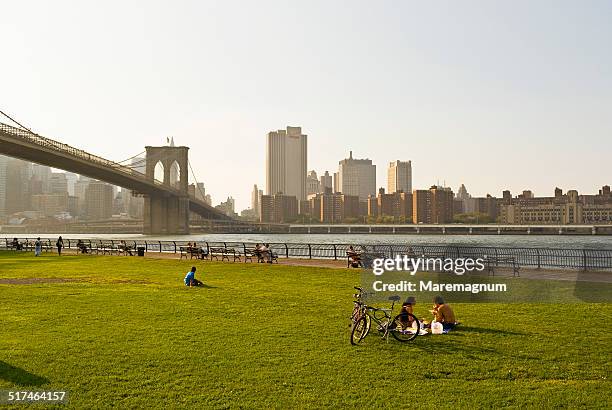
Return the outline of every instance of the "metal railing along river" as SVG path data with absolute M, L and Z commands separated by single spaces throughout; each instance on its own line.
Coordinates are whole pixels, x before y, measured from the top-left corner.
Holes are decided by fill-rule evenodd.
M 281 258 L 323 259 L 346 260 L 350 245 L 358 252 L 363 252 L 392 258 L 398 255 L 407 255 L 442 258 L 491 258 L 497 260 L 512 258 L 522 267 L 543 268 L 567 268 L 577 270 L 612 270 L 612 249 L 531 248 L 442 245 L 380 244 L 316 244 L 294 243 L 270 243 L 270 248 Z M 181 247 L 185 247 L 191 242 L 181 241 L 123 240 L 131 249 L 144 248 L 144 252 L 180 253 Z M 253 242 L 200 242 L 196 245 L 205 249 L 216 248 L 235 249 L 238 253 L 254 249 L 257 244 Z M 118 247 L 122 240 L 80 239 L 87 246 L 92 249 L 107 247 Z M 23 250 L 33 250 L 35 238 L 16 238 Z M 45 252 L 55 248 L 56 239 L 45 238 L 41 239 Z M 79 240 L 64 238 L 65 249 L 76 249 Z M 0 248 L 15 249 L 12 245 L 13 239 L 0 240 Z

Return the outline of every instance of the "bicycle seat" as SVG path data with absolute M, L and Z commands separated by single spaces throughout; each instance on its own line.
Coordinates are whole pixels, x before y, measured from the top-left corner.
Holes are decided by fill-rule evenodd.
M 394 302 L 396 302 L 400 300 L 400 296 L 394 295 L 396 296 L 391 296 L 387 299 Z

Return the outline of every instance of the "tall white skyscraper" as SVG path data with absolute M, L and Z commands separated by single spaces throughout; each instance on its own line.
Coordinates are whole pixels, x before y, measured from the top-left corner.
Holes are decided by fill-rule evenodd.
M 400 191 L 407 193 L 412 193 L 412 176 L 411 161 L 401 161 L 397 160 L 389 163 L 388 174 L 388 179 L 387 192 L 390 194 Z
M 339 162 L 338 181 L 338 188 L 342 194 L 349 195 L 358 196 L 361 201 L 367 200 L 369 195 L 376 195 L 376 166 L 372 164 L 372 161 L 368 159 L 353 159 L 351 150 L 348 158 Z
M 259 189 L 257 185 L 255 184 L 253 188 L 253 190 L 251 194 L 251 208 L 257 216 L 258 214 L 259 216 L 261 201 L 261 196 L 263 195 L 263 191 Z
M 287 129 L 270 132 L 267 134 L 266 167 L 266 194 L 270 195 L 281 193 L 290 196 L 294 196 L 299 200 L 306 200 L 306 194 L 307 146 L 307 135 L 302 134 L 301 127 L 287 127 Z

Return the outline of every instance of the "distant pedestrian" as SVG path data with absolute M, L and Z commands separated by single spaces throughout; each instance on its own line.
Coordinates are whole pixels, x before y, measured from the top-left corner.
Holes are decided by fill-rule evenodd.
M 60 235 L 56 243 L 56 246 L 58 251 L 58 255 L 61 256 L 62 248 L 64 247 L 64 243 L 62 238 Z
M 40 237 L 38 237 L 35 243 L 35 256 L 39 256 L 41 255 L 42 247 L 42 243 Z

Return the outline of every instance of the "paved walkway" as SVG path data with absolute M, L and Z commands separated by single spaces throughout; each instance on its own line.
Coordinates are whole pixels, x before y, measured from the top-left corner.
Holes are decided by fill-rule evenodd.
M 573 270 L 555 269 L 544 269 L 520 268 L 520 277 L 524 279 L 542 279 L 574 281 L 598 282 L 603 283 L 612 283 L 612 271 L 585 272 Z M 289 258 L 291 259 L 279 258 L 279 265 L 317 267 L 339 269 L 347 269 L 346 260 L 309 259 Z M 145 257 L 159 259 L 179 259 L 179 255 L 171 253 L 148 252 Z M 512 277 L 512 269 L 498 268 L 495 273 L 495 276 L 504 277 Z M 64 250 L 63 254 L 70 255 L 74 255 L 77 253 L 73 250 Z M 226 261 L 222 263 L 234 263 Z M 120 258 L 126 256 L 116 256 Z M 235 262 L 239 264 L 245 262 Z M 196 262 L 193 258 L 191 261 Z
M 612 271 L 590 272 L 577 271 L 573 270 L 520 268 L 520 277 L 524 279 L 544 279 L 574 281 L 584 281 L 591 282 L 612 283 Z M 345 260 L 307 259 L 292 258 L 288 259 L 283 258 L 279 258 L 279 265 L 321 267 L 326 268 L 343 269 L 347 269 Z M 180 257 L 176 254 L 151 252 L 146 254 L 146 257 L 170 259 L 177 259 Z M 498 268 L 495 273 L 495 276 L 504 277 L 512 277 L 512 268 Z M 227 261 L 223 263 L 233 263 Z M 235 262 L 239 264 L 245 262 Z

